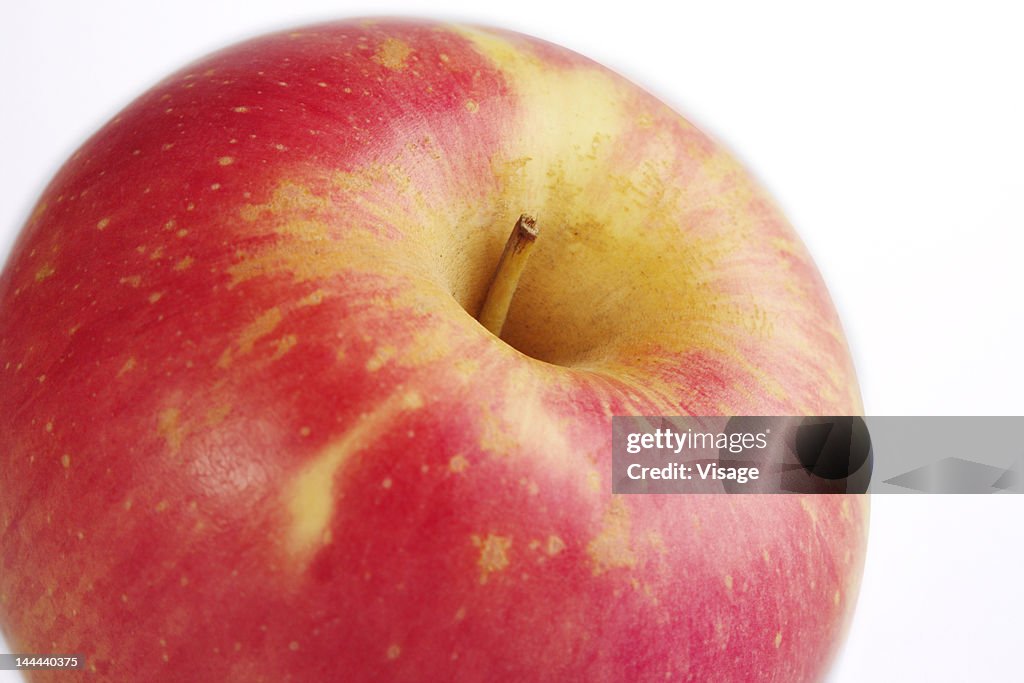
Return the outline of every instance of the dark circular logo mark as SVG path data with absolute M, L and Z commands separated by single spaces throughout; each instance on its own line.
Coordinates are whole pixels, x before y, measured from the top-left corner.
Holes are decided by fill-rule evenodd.
M 764 447 L 745 448 L 740 452 L 725 448 L 719 449 L 718 466 L 737 468 L 756 466 L 759 471 L 758 480 L 742 484 L 731 479 L 722 483 L 727 493 L 865 493 L 869 486 L 873 468 L 873 457 L 870 437 L 865 420 L 857 416 L 763 417 L 732 417 L 724 428 L 730 440 L 745 434 L 764 435 Z
M 863 418 L 852 416 L 839 417 L 809 417 L 802 420 L 796 431 L 795 446 L 796 455 L 801 463 L 811 474 L 824 479 L 834 480 L 847 479 L 864 467 L 872 455 L 870 436 Z

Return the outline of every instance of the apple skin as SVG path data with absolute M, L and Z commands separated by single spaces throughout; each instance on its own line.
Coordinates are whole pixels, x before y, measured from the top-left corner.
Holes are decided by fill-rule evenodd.
M 108 681 L 812 681 L 824 677 L 856 601 L 866 541 L 867 500 L 858 496 L 611 496 L 610 416 L 617 414 L 860 414 L 857 384 L 838 320 L 815 266 L 777 208 L 730 156 L 668 107 L 605 68 L 557 46 L 509 32 L 392 19 L 336 23 L 266 36 L 212 55 L 155 86 L 91 138 L 59 171 L 26 224 L 0 280 L 0 625 L 15 652 L 84 652 L 93 679 Z M 541 233 L 499 341 L 474 320 L 508 233 L 521 211 L 536 214 Z M 36 672 L 32 681 L 65 680 L 67 674 Z

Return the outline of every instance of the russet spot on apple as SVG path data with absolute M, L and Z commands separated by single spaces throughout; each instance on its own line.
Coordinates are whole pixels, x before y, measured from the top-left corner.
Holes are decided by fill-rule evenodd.
M 418 21 L 383 20 L 326 24 L 262 37 L 216 53 L 157 84 L 86 142 L 53 179 L 27 223 L 0 280 L 0 621 L 14 651 L 83 653 L 94 681 L 809 681 L 823 678 L 852 612 L 864 556 L 867 510 L 863 496 L 611 496 L 611 415 L 853 415 L 862 407 L 840 323 L 811 259 L 775 205 L 723 148 L 640 88 L 574 52 L 512 32 Z M 522 215 L 537 235 L 507 240 Z M 65 674 L 37 672 L 32 680 L 63 680 Z

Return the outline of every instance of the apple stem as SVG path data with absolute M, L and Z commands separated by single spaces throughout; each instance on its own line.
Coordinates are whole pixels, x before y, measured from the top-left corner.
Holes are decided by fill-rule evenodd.
M 530 253 L 538 234 L 535 218 L 523 213 L 517 221 L 509 237 L 488 289 L 483 305 L 477 319 L 482 325 L 496 336 L 500 336 L 506 320 L 511 302 Z

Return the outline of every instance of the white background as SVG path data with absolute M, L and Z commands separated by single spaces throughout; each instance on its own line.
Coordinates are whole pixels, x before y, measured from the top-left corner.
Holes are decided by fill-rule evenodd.
M 776 197 L 813 252 L 835 299 L 848 334 L 869 414 L 1024 414 L 1024 268 L 1024 38 L 1024 14 L 1010 4 L 967 2 L 958 8 L 906 3 L 860 3 L 826 8 L 810 3 L 670 3 L 639 0 L 610 4 L 515 0 L 507 2 L 345 2 L 179 0 L 155 3 L 94 1 L 11 3 L 0 25 L 0 94 L 0 258 L 4 258 L 45 182 L 86 136 L 157 79 L 211 50 L 264 31 L 323 19 L 371 15 L 420 15 L 495 24 L 533 34 L 587 54 L 646 86 L 736 152 Z M 1020 650 L 1024 607 L 1024 497 L 874 496 L 869 557 L 858 614 L 830 681 L 1024 681 Z M 19 679 L 0 671 L 0 683 Z

